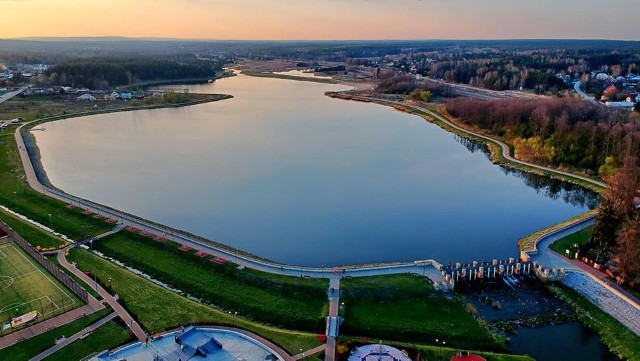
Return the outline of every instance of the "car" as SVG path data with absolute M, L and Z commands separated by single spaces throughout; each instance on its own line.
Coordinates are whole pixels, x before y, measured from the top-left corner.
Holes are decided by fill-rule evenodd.
M 22 118 L 20 117 L 16 117 L 18 118 L 15 118 L 10 122 L 14 123 L 18 123 L 22 121 Z

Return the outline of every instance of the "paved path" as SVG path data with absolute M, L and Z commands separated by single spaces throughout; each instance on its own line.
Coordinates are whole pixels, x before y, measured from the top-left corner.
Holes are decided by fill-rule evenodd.
M 329 307 L 329 313 L 328 318 L 335 321 L 328 321 L 331 325 L 331 322 L 335 322 L 335 331 L 337 335 L 339 328 L 339 322 L 338 318 L 339 314 L 340 285 L 340 278 L 331 278 L 330 281 L 330 287 L 328 291 Z M 326 349 L 325 356 L 325 361 L 335 361 L 336 337 L 327 335 Z M 333 331 L 329 330 L 330 334 Z
M 326 347 L 326 345 L 321 345 L 314 348 L 310 349 L 298 354 L 291 357 L 292 360 L 300 360 L 304 358 L 306 358 L 312 355 L 325 351 Z
M 603 104 L 599 102 L 592 97 L 583 92 L 581 88 L 580 89 L 581 83 L 581 81 L 577 81 L 574 85 L 574 89 L 584 100 L 589 102 L 595 105 L 601 105 Z
M 101 286 L 99 284 L 95 284 L 91 278 L 81 271 L 69 263 L 64 255 L 64 251 L 60 251 L 57 256 L 57 259 L 61 266 L 82 280 L 89 285 L 94 285 L 95 289 L 105 302 L 107 302 L 118 315 L 129 327 L 136 337 L 142 342 L 146 342 L 147 336 L 143 329 L 123 307 L 118 303 L 116 299 Z
M 22 93 L 28 89 L 28 86 L 23 86 L 17 90 L 5 93 L 4 94 L 0 96 L 0 103 L 2 103 L 12 98 L 17 95 Z
M 31 359 L 31 361 L 39 361 L 44 359 L 59 350 L 71 343 L 77 340 L 94 331 L 109 321 L 113 319 L 118 316 L 117 313 L 113 312 L 95 323 L 89 326 L 73 335 L 61 342 L 48 349 Z

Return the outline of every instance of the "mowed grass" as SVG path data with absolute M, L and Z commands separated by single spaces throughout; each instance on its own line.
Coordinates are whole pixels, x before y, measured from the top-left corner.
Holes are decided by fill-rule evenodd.
M 4 324 L 10 322 L 12 318 L 37 309 L 40 316 L 46 318 L 63 313 L 80 305 L 80 301 L 75 295 L 56 280 L 33 259 L 11 242 L 0 247 L 0 323 Z
M 392 275 L 360 278 L 344 279 L 341 284 L 342 299 L 341 313 L 346 318 L 340 330 L 343 335 L 376 337 L 383 339 L 431 344 L 437 339 L 446 341 L 449 346 L 460 348 L 486 350 L 505 350 L 505 346 L 494 339 L 490 333 L 480 326 L 477 320 L 467 313 L 462 302 L 456 299 L 448 299 L 444 294 L 434 290 L 426 278 L 412 275 Z
M 107 316 L 111 312 L 111 309 L 106 308 L 102 310 L 86 316 L 62 326 L 53 329 L 0 350 L 0 360 L 26 360 L 30 359 L 49 348 L 55 345 L 55 340 L 63 336 L 67 337 L 71 336 L 97 321 L 103 317 Z
M 129 310 L 148 333 L 154 333 L 178 327 L 189 322 L 200 324 L 235 326 L 255 333 L 281 346 L 291 354 L 297 354 L 300 348 L 309 349 L 321 344 L 317 339 L 315 334 L 276 328 L 256 323 L 245 318 L 240 313 L 236 318 L 224 311 L 218 310 L 188 299 L 178 294 L 163 288 L 113 263 L 96 256 L 87 251 L 77 248 L 70 250 L 69 262 L 77 262 L 78 268 L 84 271 L 91 271 L 95 268 L 99 282 L 106 286 L 111 277 L 113 291 L 119 295 L 121 304 Z
M 282 327 L 322 333 L 325 327 L 324 318 L 328 313 L 328 303 L 326 293 L 328 286 L 328 279 L 307 279 L 269 274 L 248 269 L 238 270 L 232 262 L 222 265 L 217 264 L 211 261 L 212 256 L 198 257 L 193 250 L 185 252 L 179 250 L 180 245 L 170 241 L 159 242 L 124 230 L 94 243 L 94 248 L 126 264 L 142 271 L 159 280 L 200 299 L 204 302 L 260 322 Z
M 579 248 L 587 244 L 591 236 L 592 228 L 594 227 L 589 227 L 576 232 L 575 232 L 553 242 L 550 246 L 551 249 L 560 254 L 568 258 L 573 259 L 575 255 Z M 569 254 L 566 253 L 567 248 L 569 250 Z M 575 245 L 579 245 L 576 247 Z
M 41 245 L 39 246 L 46 248 L 57 248 L 66 242 L 63 239 L 57 236 L 19 218 L 10 213 L 0 209 L 0 219 L 31 244 L 35 246 Z
M 129 333 L 125 325 L 118 319 L 114 319 L 103 325 L 86 337 L 75 341 L 66 346 L 44 359 L 48 361 L 56 361 L 79 360 L 96 353 L 106 350 L 115 348 L 119 346 L 135 339 Z

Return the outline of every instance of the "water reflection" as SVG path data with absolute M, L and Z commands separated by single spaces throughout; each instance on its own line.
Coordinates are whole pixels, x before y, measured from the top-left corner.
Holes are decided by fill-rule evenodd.
M 503 173 L 517 177 L 523 180 L 525 185 L 536 190 L 537 193 L 554 200 L 561 200 L 571 205 L 593 209 L 599 205 L 600 199 L 599 194 L 591 190 L 569 182 L 536 174 L 529 173 L 519 170 L 507 167 L 500 167 Z M 491 154 L 489 149 L 484 143 L 472 140 L 456 135 L 455 136 L 456 141 L 465 146 L 472 153 L 483 153 L 487 159 L 490 160 Z

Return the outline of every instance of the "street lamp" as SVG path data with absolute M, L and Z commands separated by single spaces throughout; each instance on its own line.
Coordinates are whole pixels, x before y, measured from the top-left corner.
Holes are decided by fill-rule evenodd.
M 49 213 L 48 215 L 50 223 L 50 228 L 53 232 L 52 221 L 52 215 Z
M 15 191 L 13 192 L 14 198 L 14 203 L 16 204 L 14 204 L 17 209 L 17 192 Z
M 302 356 L 301 360 L 303 360 L 305 358 L 305 354 L 303 349 L 301 347 L 300 349 L 301 354 L 302 352 Z

